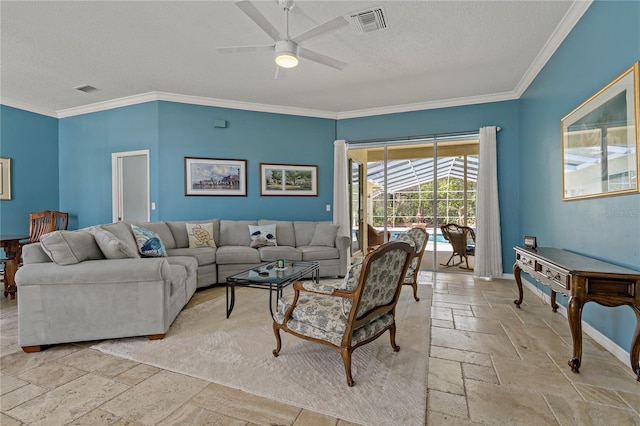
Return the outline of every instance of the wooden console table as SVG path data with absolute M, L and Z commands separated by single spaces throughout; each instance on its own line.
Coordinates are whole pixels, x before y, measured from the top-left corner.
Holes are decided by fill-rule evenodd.
M 513 269 L 520 297 L 514 302 L 519 308 L 523 300 L 523 291 L 520 271 L 524 271 L 537 281 L 551 288 L 551 306 L 554 312 L 557 312 L 556 295 L 559 292 L 569 297 L 567 309 L 567 316 L 573 340 L 573 356 L 568 363 L 572 370 L 578 374 L 581 365 L 582 347 L 582 329 L 581 324 L 582 310 L 585 303 L 592 301 L 608 307 L 627 305 L 632 308 L 636 316 L 636 326 L 630 350 L 630 364 L 640 382 L 640 272 L 625 268 L 560 249 L 543 247 L 532 249 L 521 247 L 514 247 L 516 259 Z
M 0 247 L 2 247 L 7 257 L 5 261 L 4 292 L 4 297 L 11 296 L 11 299 L 15 299 L 16 289 L 14 276 L 17 270 L 21 252 L 20 241 L 30 238 L 28 235 L 0 235 Z

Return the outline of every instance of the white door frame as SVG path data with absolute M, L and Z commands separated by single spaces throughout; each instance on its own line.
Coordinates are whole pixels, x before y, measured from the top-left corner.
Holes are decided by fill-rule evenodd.
M 146 156 L 147 186 L 147 200 L 150 201 L 150 181 L 149 158 L 149 149 L 145 150 L 142 150 L 112 153 L 112 222 L 117 222 L 122 215 L 123 195 L 121 189 L 121 169 L 119 166 L 123 157 L 138 156 Z M 147 204 L 146 220 L 150 222 L 150 206 L 148 201 Z

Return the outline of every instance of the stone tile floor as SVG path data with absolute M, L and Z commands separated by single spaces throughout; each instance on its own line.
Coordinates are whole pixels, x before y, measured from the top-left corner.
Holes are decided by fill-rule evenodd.
M 483 281 L 464 274 L 421 272 L 421 281 L 433 285 L 433 295 L 429 299 L 427 287 L 420 286 L 420 295 L 425 309 L 431 309 L 432 324 L 428 380 L 427 425 L 511 424 L 538 425 L 640 425 L 640 386 L 629 368 L 585 335 L 583 364 L 579 374 L 573 374 L 566 363 L 571 354 L 571 338 L 566 318 L 550 309 L 538 296 L 526 290 L 522 310 L 512 304 L 516 294 L 514 280 Z M 32 425 L 330 425 L 346 426 L 351 423 L 198 379 L 108 355 L 88 348 L 93 342 L 58 345 L 37 354 L 25 354 L 19 348 L 16 336 L 17 324 L 16 301 L 2 298 L 0 304 L 0 424 L 4 426 L 25 424 Z M 224 288 L 211 288 L 196 293 L 185 309 L 214 298 L 224 297 Z

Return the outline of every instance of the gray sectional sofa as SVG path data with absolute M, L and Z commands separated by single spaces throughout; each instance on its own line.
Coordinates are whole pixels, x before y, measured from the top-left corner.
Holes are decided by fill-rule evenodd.
M 137 336 L 162 338 L 176 317 L 198 288 L 224 283 L 228 276 L 277 259 L 319 262 L 320 277 L 344 276 L 347 272 L 350 238 L 337 235 L 337 227 L 328 222 L 259 220 L 259 221 L 212 220 L 153 222 L 132 224 L 155 233 L 162 242 L 167 256 L 155 257 L 142 257 L 130 224 L 121 222 L 96 226 L 76 231 L 57 231 L 42 238 L 40 243 L 24 246 L 22 255 L 24 264 L 15 275 L 18 292 L 19 343 L 26 352 L 38 351 L 49 344 Z M 275 225 L 277 244 L 255 248 L 251 246 L 250 227 Z M 213 231 L 213 244 L 191 247 L 187 224 L 207 226 Z

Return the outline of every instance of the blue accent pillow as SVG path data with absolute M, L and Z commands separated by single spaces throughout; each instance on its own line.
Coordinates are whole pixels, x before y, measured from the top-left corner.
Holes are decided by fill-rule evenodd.
M 136 226 L 132 224 L 131 226 L 140 254 L 149 257 L 166 257 L 167 255 L 164 245 L 157 234 L 145 228 Z

